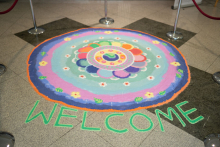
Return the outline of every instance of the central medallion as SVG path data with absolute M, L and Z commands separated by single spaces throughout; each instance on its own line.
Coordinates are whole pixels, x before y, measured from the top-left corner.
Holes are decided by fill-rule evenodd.
M 115 71 L 122 70 L 130 66 L 134 63 L 134 58 L 133 54 L 129 51 L 123 48 L 116 46 L 103 46 L 92 49 L 87 55 L 87 59 L 90 64 L 100 69 L 110 70 L 111 71 Z

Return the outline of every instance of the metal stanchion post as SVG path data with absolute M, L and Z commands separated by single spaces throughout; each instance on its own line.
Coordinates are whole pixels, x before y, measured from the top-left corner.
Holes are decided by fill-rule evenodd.
M 4 74 L 6 70 L 6 67 L 2 64 L 0 64 L 0 76 Z
M 30 0 L 30 4 L 32 15 L 33 20 L 34 28 L 29 29 L 28 31 L 30 34 L 34 34 L 34 35 L 38 34 L 42 34 L 45 30 L 43 28 L 39 28 L 37 27 L 34 13 L 33 7 L 32 0 Z
M 104 1 L 105 11 L 105 17 L 100 19 L 99 22 L 99 23 L 107 25 L 109 25 L 113 23 L 114 23 L 114 19 L 107 17 L 107 0 Z
M 177 24 L 180 11 L 181 5 L 182 0 L 179 0 L 178 8 L 177 13 L 177 14 L 174 26 L 174 31 L 171 31 L 167 33 L 167 36 L 170 38 L 176 40 L 184 38 L 183 37 L 182 33 L 176 31 Z
M 220 72 L 217 72 L 213 74 L 213 78 L 219 85 L 220 83 Z

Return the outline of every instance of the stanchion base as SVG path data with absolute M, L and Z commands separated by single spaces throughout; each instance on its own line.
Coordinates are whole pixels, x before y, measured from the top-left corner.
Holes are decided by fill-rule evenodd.
M 15 141 L 15 139 L 13 135 L 7 132 L 0 132 L 0 146 L 3 147 L 14 147 Z
M 2 64 L 0 64 L 0 76 L 4 74 L 6 70 L 6 67 Z
M 213 78 L 219 85 L 220 83 L 220 72 L 217 72 L 213 74 Z
M 174 40 L 178 40 L 183 39 L 183 37 L 182 33 L 178 32 L 175 32 L 175 35 L 173 31 L 171 31 L 167 33 L 167 37 L 168 37 Z
M 113 24 L 114 23 L 114 19 L 107 17 L 108 18 L 103 17 L 105 18 L 101 18 L 99 21 L 99 23 L 107 25 Z
M 44 33 L 45 30 L 42 28 L 38 28 L 34 29 L 36 28 L 32 28 L 27 31 L 31 34 L 34 34 L 35 35 Z
M 205 147 L 219 147 L 220 145 L 220 134 L 216 135 L 215 134 L 211 134 L 206 137 L 205 138 L 204 143 Z

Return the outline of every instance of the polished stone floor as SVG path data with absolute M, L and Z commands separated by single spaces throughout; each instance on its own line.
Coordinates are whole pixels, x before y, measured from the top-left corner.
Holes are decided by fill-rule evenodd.
M 212 20 L 205 17 L 194 7 L 182 8 L 180 14 L 178 25 L 178 30 L 182 32 L 184 36 L 183 40 L 175 42 L 167 39 L 165 33 L 172 28 L 175 19 L 176 11 L 171 9 L 174 1 L 110 1 L 108 4 L 108 15 L 114 19 L 115 23 L 110 26 L 105 26 L 97 22 L 104 15 L 103 2 L 99 1 L 77 0 L 50 0 L 46 1 L 38 0 L 33 0 L 37 25 L 46 29 L 45 33 L 37 36 L 29 35 L 26 31 L 33 26 L 29 3 L 24 0 L 20 0 L 14 9 L 6 15 L 0 15 L 0 63 L 7 65 L 7 72 L 2 76 L 0 76 L 0 131 L 8 131 L 15 135 L 16 147 L 59 147 L 66 146 L 70 147 L 75 146 L 96 147 L 101 146 L 126 147 L 137 147 L 141 146 L 158 147 L 202 147 L 204 137 L 209 134 L 214 133 L 220 133 L 220 86 L 213 81 L 211 74 L 220 71 L 220 21 Z M 35 46 L 46 39 L 74 30 L 87 27 L 102 27 L 127 28 L 142 31 L 164 39 L 176 45 L 186 58 L 190 68 L 192 79 L 188 88 L 173 101 L 163 106 L 146 110 L 139 110 L 135 112 L 126 112 L 120 117 L 112 117 L 109 122 L 112 127 L 120 130 L 126 128 L 130 131 L 126 133 L 120 134 L 112 132 L 106 128 L 105 121 L 106 117 L 113 113 L 95 112 L 87 112 L 85 127 L 101 128 L 101 131 L 90 131 L 82 129 L 83 119 L 86 112 L 79 110 L 77 112 L 64 110 L 63 114 L 74 115 L 78 118 L 63 117 L 58 119 L 59 115 L 62 105 L 58 105 L 51 119 L 49 117 L 54 106 L 54 103 L 47 101 L 36 93 L 28 82 L 26 70 L 26 66 L 27 57 Z M 154 125 L 150 131 L 142 132 L 135 131 L 129 123 L 130 117 L 135 113 L 141 113 L 145 114 L 150 118 Z M 217 7 L 213 7 L 215 1 L 204 1 L 201 6 L 201 9 L 212 16 L 220 17 L 220 2 Z M 155 114 L 155 110 L 160 110 L 166 114 L 168 108 L 173 108 L 178 115 L 182 118 L 183 122 L 173 114 L 173 118 L 169 119 L 161 115 L 162 121 L 158 121 L 158 117 Z M 138 116 L 133 122 L 138 128 L 143 129 L 149 127 L 149 122 L 143 117 Z M 180 107 L 186 112 L 194 108 L 194 112 L 188 114 L 189 118 L 181 112 L 176 105 L 188 101 Z M 11 6 L 12 1 L 7 2 L 0 2 L 0 12 Z M 56 125 L 57 119 L 62 124 L 70 124 L 67 126 L 59 127 Z M 41 116 L 32 118 L 42 111 L 45 115 L 45 119 Z M 30 117 L 30 112 L 38 101 L 40 101 Z M 199 121 L 189 121 L 200 117 L 204 117 Z M 161 132 L 161 122 L 165 131 Z

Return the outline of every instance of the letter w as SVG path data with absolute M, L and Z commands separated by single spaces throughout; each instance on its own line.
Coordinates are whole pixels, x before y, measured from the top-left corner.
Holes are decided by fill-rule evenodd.
M 57 104 L 55 104 L 52 110 L 48 119 L 46 118 L 44 112 L 42 111 L 37 114 L 31 118 L 30 118 L 37 106 L 39 102 L 39 99 L 35 104 L 34 106 L 30 112 L 25 122 L 25 123 L 29 123 L 31 121 L 35 119 L 39 116 L 41 115 L 43 119 L 44 124 L 48 124 L 50 121 L 54 113 L 57 106 Z

